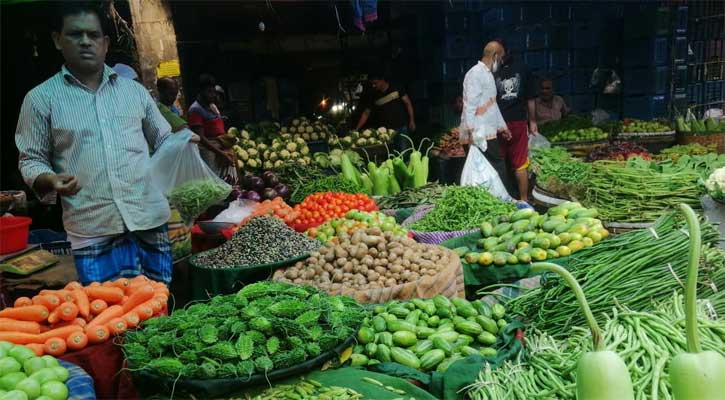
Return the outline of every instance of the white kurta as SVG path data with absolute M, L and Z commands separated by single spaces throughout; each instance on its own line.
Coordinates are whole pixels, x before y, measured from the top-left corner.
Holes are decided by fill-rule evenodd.
M 461 185 L 483 185 L 487 187 L 490 193 L 503 200 L 508 201 L 512 199 L 506 190 L 497 172 L 488 161 L 483 153 L 487 148 L 487 141 L 496 137 L 498 130 L 506 128 L 506 124 L 495 101 L 496 95 L 496 85 L 492 74 L 486 65 L 479 61 L 476 65 L 469 70 L 464 78 L 463 89 L 463 100 L 464 104 L 459 132 L 462 140 L 471 139 L 471 145 L 461 177 Z

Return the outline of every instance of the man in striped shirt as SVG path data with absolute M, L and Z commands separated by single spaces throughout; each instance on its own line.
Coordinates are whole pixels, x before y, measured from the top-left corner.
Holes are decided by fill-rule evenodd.
M 54 28 L 53 40 L 66 61 L 61 71 L 29 92 L 24 99 L 16 133 L 16 143 L 20 153 L 19 167 L 26 182 L 40 197 L 59 195 L 62 201 L 64 226 L 72 246 L 80 282 L 102 281 L 142 273 L 157 281 L 170 282 L 172 261 L 166 223 L 169 217 L 169 205 L 163 193 L 152 185 L 149 167 L 149 150 L 156 151 L 170 134 L 170 128 L 145 88 L 132 80 L 120 77 L 104 63 L 110 39 L 103 32 L 99 10 L 82 3 L 62 2 L 58 19 L 59 26 Z

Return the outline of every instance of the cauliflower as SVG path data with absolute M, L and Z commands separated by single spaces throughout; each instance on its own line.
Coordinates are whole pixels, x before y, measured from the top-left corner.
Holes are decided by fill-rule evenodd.
M 298 126 L 300 124 L 300 120 L 296 119 L 293 119 L 292 121 L 292 125 L 294 126 Z
M 244 167 L 244 162 L 241 160 L 237 160 L 237 168 L 239 169 L 243 169 Z
M 368 141 L 364 138 L 360 138 L 354 143 L 358 146 L 366 146 L 368 143 Z
M 280 160 L 276 160 L 273 165 L 274 165 L 274 168 L 279 168 L 283 166 L 284 166 L 284 161 Z
M 259 167 L 259 165 L 256 159 L 250 159 L 247 161 L 247 165 L 251 168 L 255 168 Z
M 712 173 L 705 182 L 705 186 L 709 195 L 716 199 L 725 199 L 725 167 L 719 168 L 712 172 Z
M 299 145 L 303 145 L 305 144 L 305 140 L 301 138 L 299 138 L 299 137 L 295 139 L 295 142 Z
M 290 153 L 288 150 L 284 149 L 279 153 L 279 157 L 284 160 L 288 159 L 290 157 Z
M 247 140 L 251 139 L 251 137 L 250 133 L 246 130 L 242 130 L 241 132 L 241 136 L 243 139 L 247 139 Z
M 296 151 L 290 154 L 290 158 L 296 159 L 300 157 L 300 153 Z
M 297 133 L 298 129 L 295 127 L 290 127 L 288 132 L 291 134 L 293 134 Z M 287 134 L 287 132 L 282 132 L 283 135 Z
M 306 128 L 306 133 L 313 133 L 314 131 L 313 127 L 309 126 L 307 127 Z
M 292 142 L 286 144 L 285 149 L 290 152 L 295 152 L 297 149 L 297 144 Z
M 384 127 L 380 127 L 377 129 L 377 133 L 379 134 L 383 134 L 386 133 L 387 129 Z
M 242 150 L 240 146 L 238 145 L 233 145 L 232 148 L 233 151 L 238 154 L 239 151 Z
M 256 146 L 258 152 L 263 152 L 268 149 L 268 146 L 266 144 L 262 143 L 261 143 Z
M 266 169 L 271 169 L 275 166 L 274 165 L 271 161 L 265 161 L 263 165 L 263 168 Z
M 300 149 L 300 153 L 303 155 L 308 155 L 310 150 L 308 146 L 305 146 Z
M 228 135 L 233 136 L 238 136 L 239 134 L 239 133 L 238 129 L 234 127 L 230 127 L 227 132 Z
M 247 151 L 242 149 L 240 149 L 240 151 L 236 153 L 239 158 L 244 161 L 246 161 L 249 159 L 249 155 Z
M 310 137 L 311 137 L 311 140 L 315 141 L 319 140 L 319 137 L 317 133 L 312 133 Z

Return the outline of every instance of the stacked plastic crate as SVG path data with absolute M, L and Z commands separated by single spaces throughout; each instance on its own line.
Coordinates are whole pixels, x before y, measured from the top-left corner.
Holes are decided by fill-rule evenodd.
M 647 120 L 655 118 L 668 117 L 669 113 L 668 107 L 672 72 L 671 56 L 678 57 L 681 50 L 670 46 L 673 39 L 671 35 L 671 15 L 672 9 L 668 7 L 659 7 L 653 4 L 633 4 L 625 6 L 623 14 L 622 51 L 622 70 L 623 116 Z M 679 38 L 674 37 L 675 43 Z
M 709 108 L 723 108 L 725 99 L 725 4 L 721 1 L 703 1 L 692 3 L 684 10 L 679 34 L 684 38 L 689 50 L 681 64 L 683 71 L 685 89 L 677 87 L 681 92 L 675 105 L 681 110 L 691 108 L 696 115 L 700 116 Z

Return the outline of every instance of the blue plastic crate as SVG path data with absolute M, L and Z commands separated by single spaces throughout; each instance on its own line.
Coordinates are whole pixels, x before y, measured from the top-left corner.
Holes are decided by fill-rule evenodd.
M 677 92 L 683 92 L 687 86 L 688 80 L 688 69 L 687 65 L 677 65 L 674 72 L 673 77 L 673 89 Z
M 568 71 L 559 71 L 555 70 L 548 72 L 547 77 L 553 79 L 554 87 L 553 89 L 556 94 L 563 95 L 571 93 L 571 76 Z
M 688 6 L 679 6 L 676 11 L 675 18 L 675 32 L 683 34 L 687 33 L 688 19 L 689 14 L 688 10 Z
M 445 81 L 453 81 L 462 80 L 464 75 L 463 66 L 464 62 L 461 60 L 447 60 L 443 61 L 442 70 L 442 76 Z
M 501 20 L 503 25 L 506 26 L 515 25 L 521 22 L 521 6 L 512 4 L 508 4 L 502 7 L 502 18 Z
M 464 58 L 468 57 L 469 53 L 469 46 L 468 39 L 467 35 L 448 35 L 446 38 L 446 58 Z
M 695 103 L 689 100 L 686 93 L 681 93 L 679 94 L 674 94 L 671 102 L 672 108 L 674 112 L 683 115 L 687 112 L 688 105 Z
M 584 95 L 572 95 L 567 103 L 570 108 L 575 112 L 583 113 L 586 112 L 590 112 L 594 109 L 594 105 L 595 101 L 594 95 L 590 94 Z
M 705 82 L 704 91 L 705 103 L 709 103 L 714 102 L 723 101 L 723 86 L 725 83 L 722 79 L 717 81 L 711 81 Z
M 572 4 L 570 11 L 570 18 L 572 22 L 579 23 L 585 23 L 593 19 L 595 8 L 592 3 L 584 3 L 580 4 Z
M 532 30 L 527 33 L 526 48 L 530 50 L 544 49 L 548 47 L 548 32 L 542 29 L 537 28 Z
M 550 58 L 549 64 L 551 69 L 564 69 L 569 68 L 570 64 L 570 54 L 569 50 L 551 50 L 549 54 Z
M 521 11 L 522 21 L 524 23 L 530 24 L 531 23 L 538 23 L 543 22 L 549 19 L 550 7 L 542 3 L 538 4 L 532 4 L 523 6 Z
M 571 26 L 570 27 L 571 47 L 577 49 L 589 48 L 600 42 L 600 26 L 593 23 L 586 24 L 579 24 Z
M 629 95 L 652 94 L 665 94 L 669 88 L 670 68 L 665 66 L 664 67 L 625 69 L 622 85 L 623 85 L 623 94 L 627 96 Z
M 638 40 L 626 41 L 623 50 L 622 64 L 626 67 L 662 66 L 669 64 L 668 53 L 668 37 Z
M 549 48 L 554 49 L 568 49 L 570 46 L 570 34 L 568 26 L 553 26 L 549 31 L 549 39 L 548 37 Z
M 583 67 L 593 67 L 598 65 L 599 57 L 599 48 L 589 48 L 587 49 L 576 49 L 572 51 L 571 63 L 572 67 L 580 68 Z
M 463 34 L 468 33 L 469 29 L 469 15 L 466 13 L 455 12 L 457 13 L 449 13 L 444 16 L 444 26 L 446 33 L 452 34 Z
M 593 71 L 590 69 L 572 69 L 570 71 L 572 84 L 571 91 L 576 94 L 583 93 L 589 93 L 593 90 L 590 86 L 592 74 Z
M 704 103 L 704 96 L 703 83 L 694 83 L 688 85 L 687 92 L 687 97 L 688 101 L 693 103 L 700 104 Z
M 568 22 L 570 19 L 570 6 L 567 4 L 556 3 L 558 4 L 551 4 L 549 14 L 553 22 Z
M 497 26 L 503 23 L 503 7 L 490 7 L 482 11 L 481 16 L 482 26 Z
M 510 52 L 520 52 L 526 49 L 527 32 L 519 29 L 511 31 L 504 35 L 503 34 L 503 38 L 506 43 L 507 51 Z
M 691 43 L 691 48 L 693 52 L 694 58 L 694 62 L 697 63 L 701 63 L 705 61 L 705 41 L 695 41 Z
M 523 57 L 525 65 L 530 69 L 535 70 L 544 70 L 548 68 L 547 61 L 547 52 L 544 50 L 537 51 L 531 51 L 524 53 Z
M 623 100 L 624 117 L 648 120 L 667 116 L 668 113 L 667 108 L 668 105 L 666 96 L 662 95 L 657 95 L 653 96 L 641 96 L 625 97 Z
M 674 51 L 675 49 L 674 57 L 675 61 L 686 61 L 688 54 L 688 41 L 686 36 L 682 36 L 680 37 L 676 37 L 675 40 Z

